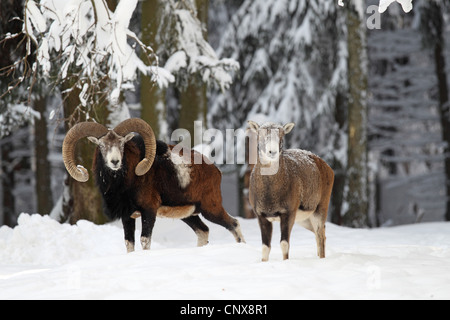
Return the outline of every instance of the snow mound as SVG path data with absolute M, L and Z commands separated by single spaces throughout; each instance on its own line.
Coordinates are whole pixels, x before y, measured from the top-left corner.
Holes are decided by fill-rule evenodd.
M 296 225 L 291 236 L 290 260 L 283 261 L 278 243 L 280 238 L 279 223 L 275 223 L 270 261 L 262 264 L 259 227 L 256 220 L 239 219 L 247 244 L 237 244 L 230 233 L 222 227 L 206 222 L 210 228 L 210 243 L 204 247 L 196 247 L 196 236 L 182 221 L 167 219 L 157 220 L 152 237 L 152 250 L 143 252 L 137 243 L 135 253 L 126 254 L 120 221 L 100 226 L 81 220 L 76 225 L 60 224 L 46 216 L 22 214 L 15 229 L 0 227 L 0 299 L 241 299 L 450 299 L 450 278 L 447 273 L 450 268 L 450 222 L 428 223 L 397 227 L 374 229 L 353 229 L 327 224 L 326 259 L 317 259 L 314 234 Z M 137 240 L 140 231 L 136 230 Z
M 18 226 L 13 229 L 4 226 L 0 228 L 0 258 L 1 264 L 10 263 L 19 264 L 42 265 L 60 265 L 72 261 L 102 255 L 108 255 L 120 252 L 120 246 L 123 246 L 123 231 L 116 226 L 107 225 L 103 226 L 98 226 L 90 222 L 81 219 L 76 225 L 61 224 L 47 216 L 21 214 L 18 219 Z

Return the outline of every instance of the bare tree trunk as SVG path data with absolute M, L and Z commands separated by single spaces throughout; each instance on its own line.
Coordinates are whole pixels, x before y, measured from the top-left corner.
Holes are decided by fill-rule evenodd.
M 0 189 L 2 193 L 0 206 L 2 206 L 1 212 L 4 217 L 0 216 L 0 226 L 3 224 L 13 227 L 16 222 L 16 203 L 14 194 L 15 182 L 15 169 L 14 160 L 11 155 L 14 150 L 14 146 L 12 138 L 13 132 L 0 138 L 0 181 L 1 185 Z M 0 0 L 0 29 L 1 39 L 8 32 L 12 34 L 21 32 L 22 27 L 20 22 L 19 24 L 19 19 L 13 20 L 14 16 L 23 18 L 23 5 L 22 1 L 6 0 Z M 0 48 L 0 68 L 4 68 L 13 64 L 15 60 L 15 56 L 22 56 L 26 46 L 20 46 L 21 37 L 15 39 L 11 39 L 3 43 Z M 7 89 L 8 84 L 13 78 L 9 76 L 3 75 L 0 82 L 0 94 L 3 94 Z M 0 99 L 0 114 L 8 107 L 8 99 Z
M 443 18 L 437 4 L 434 3 L 430 6 L 436 6 L 435 11 L 435 19 L 440 20 L 436 25 L 436 34 L 437 38 L 434 47 L 434 54 L 436 74 L 438 82 L 439 98 L 439 110 L 442 132 L 442 138 L 446 143 L 444 150 L 445 160 L 444 162 L 445 166 L 445 173 L 446 181 L 445 185 L 446 189 L 446 208 L 445 219 L 450 222 L 450 107 L 446 69 L 446 64 L 444 52 L 443 33 Z
M 194 79 L 191 79 L 187 88 L 180 92 L 180 102 L 181 108 L 179 118 L 179 127 L 185 129 L 189 131 L 191 135 L 191 139 L 190 143 L 192 148 L 196 144 L 200 143 L 202 141 L 194 141 L 194 121 L 202 121 L 204 130 L 206 123 L 207 104 L 206 85 L 199 82 Z
M 445 22 L 443 18 L 442 10 L 448 6 L 449 0 L 437 2 L 433 1 L 427 1 L 421 8 L 421 29 L 424 44 L 431 48 L 435 64 L 435 69 L 438 91 L 438 109 L 441 127 L 442 139 L 445 143 L 443 152 L 445 156 L 444 162 L 446 198 L 445 213 L 445 220 L 450 221 L 450 106 L 448 84 L 446 72 L 446 68 L 444 38 Z
M 3 219 L 2 224 L 12 227 L 14 225 L 15 205 L 15 200 L 13 192 L 15 184 L 14 175 L 14 170 L 11 164 L 13 160 L 10 155 L 14 147 L 10 136 L 3 138 L 0 144 L 1 154 L 1 160 L 0 162 L 2 175 L 1 173 L 2 192 Z
M 193 141 L 194 127 L 194 121 L 202 121 L 204 130 L 206 125 L 207 106 L 208 102 L 207 97 L 207 85 L 205 84 L 199 79 L 192 77 L 189 81 L 189 83 L 185 89 L 180 92 L 180 101 L 181 107 L 179 119 L 179 127 L 186 129 L 191 133 L 191 144 L 192 148 L 196 144 L 202 141 Z M 207 39 L 208 10 L 209 4 L 209 0 L 197 0 L 195 1 L 197 12 L 197 17 L 201 22 L 203 26 L 203 33 L 204 39 Z
M 448 90 L 447 79 L 445 71 L 445 58 L 443 54 L 443 49 L 441 44 L 437 44 L 435 48 L 436 74 L 438 78 L 439 96 L 439 109 L 442 131 L 442 137 L 446 144 L 444 150 L 445 158 L 446 196 L 447 196 L 446 203 L 446 208 L 445 219 L 450 222 L 450 105 L 448 95 Z
M 53 207 L 53 202 L 51 186 L 51 181 L 50 174 L 51 176 L 50 164 L 48 160 L 49 148 L 48 150 L 47 131 L 47 123 L 45 114 L 46 110 L 46 97 L 40 96 L 33 103 L 35 111 L 38 111 L 41 115 L 40 119 L 35 119 L 34 124 L 34 134 L 35 178 L 35 188 L 37 204 L 37 212 L 42 215 L 49 214 Z
M 101 224 L 107 221 L 106 217 L 103 213 L 102 201 L 99 191 L 95 184 L 95 179 L 90 172 L 90 179 L 86 182 L 79 182 L 75 180 L 68 175 L 65 183 L 69 191 L 64 196 L 70 197 L 63 199 L 63 208 L 64 216 L 67 217 L 69 222 L 73 224 L 82 219 L 88 220 L 97 224 Z M 64 98 L 64 112 L 66 119 L 73 119 L 66 124 L 66 132 L 75 124 L 86 120 L 86 114 L 76 109 L 80 104 L 79 97 L 80 89 L 73 88 Z M 96 146 L 85 139 L 80 139 L 77 144 L 75 158 L 77 163 L 81 164 L 90 170 L 94 153 Z M 99 105 L 91 107 L 91 110 L 95 110 L 95 115 L 92 111 L 89 118 L 94 118 L 100 123 L 107 125 L 107 108 L 105 102 Z
M 347 172 L 348 190 L 346 197 L 348 208 L 343 217 L 343 224 L 348 226 L 357 227 L 364 227 L 368 226 L 368 189 L 367 185 L 368 181 L 367 156 L 367 105 L 366 101 L 367 87 L 367 56 L 365 38 L 365 30 L 358 12 L 352 3 L 348 3 L 347 9 L 348 55 L 348 84 L 349 88 L 348 97 L 348 151 Z
M 80 182 L 76 181 L 68 175 L 64 183 L 68 191 L 63 194 L 63 213 L 70 223 L 73 224 L 82 219 L 88 220 L 98 224 L 102 224 L 107 222 L 107 218 L 103 213 L 103 206 L 102 199 L 95 182 L 95 178 L 92 174 L 91 168 L 96 147 L 86 139 L 82 139 L 77 142 L 75 158 L 77 163 L 81 164 L 90 170 L 90 179 L 86 182 Z M 106 88 L 101 88 L 95 103 L 88 108 L 82 107 L 79 99 L 80 89 L 75 87 L 69 80 L 64 84 L 63 92 L 68 92 L 63 96 L 64 104 L 64 117 L 68 120 L 66 123 L 66 132 L 74 125 L 79 122 L 86 121 L 88 117 L 108 127 L 110 126 L 109 119 L 110 111 Z M 110 10 L 115 11 L 117 4 L 117 0 L 107 0 L 106 2 Z
M 166 90 L 159 88 L 156 84 L 152 82 L 149 76 L 142 75 L 141 78 L 140 96 L 141 106 L 141 118 L 150 124 L 156 136 L 160 139 L 165 139 L 168 132 L 164 132 L 166 127 Z M 147 0 L 142 2 L 141 24 L 142 36 L 142 40 L 146 45 L 151 45 L 154 51 L 158 53 L 158 47 L 159 41 L 158 37 L 159 33 L 159 27 L 161 22 L 163 6 L 162 0 Z
M 346 175 L 345 164 L 342 160 L 335 157 L 332 161 L 332 165 L 335 175 L 332 194 L 330 202 L 331 206 L 331 222 L 340 225 L 342 224 L 342 210 L 344 198 L 344 191 L 346 180 Z M 344 95 L 339 91 L 336 96 L 335 108 L 335 120 L 338 125 L 338 131 L 335 138 L 334 144 L 337 150 L 344 148 L 341 144 L 345 141 L 345 127 L 347 122 L 346 111 L 347 106 L 344 102 Z

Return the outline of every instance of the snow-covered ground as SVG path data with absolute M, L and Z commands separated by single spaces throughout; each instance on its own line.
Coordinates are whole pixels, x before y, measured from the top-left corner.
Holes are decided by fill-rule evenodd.
M 183 222 L 175 220 L 157 220 L 152 239 L 152 250 L 143 252 L 138 244 L 135 253 L 126 254 L 123 239 L 123 231 L 119 222 L 100 226 L 82 220 L 76 225 L 59 224 L 48 217 L 23 214 L 19 218 L 19 225 L 13 229 L 4 226 L 0 228 L 0 299 L 450 299 L 450 223 L 427 223 L 369 230 L 351 229 L 327 223 L 327 259 L 317 259 L 314 234 L 298 226 L 294 227 L 291 240 L 290 260 L 282 262 L 279 244 L 279 223 L 274 223 L 273 246 L 269 262 L 260 262 L 261 252 L 259 228 L 256 220 L 239 219 L 247 244 L 236 244 L 229 231 L 210 223 L 210 243 L 204 247 L 196 247 L 196 236 Z

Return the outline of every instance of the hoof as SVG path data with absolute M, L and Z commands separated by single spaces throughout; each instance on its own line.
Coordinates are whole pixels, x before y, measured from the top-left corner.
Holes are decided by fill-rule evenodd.
M 127 248 L 127 253 L 133 252 L 134 250 L 134 242 L 133 242 L 126 240 L 125 239 L 126 250 Z
M 151 241 L 150 238 L 146 237 L 142 237 L 140 238 L 142 249 L 145 250 L 150 250 Z

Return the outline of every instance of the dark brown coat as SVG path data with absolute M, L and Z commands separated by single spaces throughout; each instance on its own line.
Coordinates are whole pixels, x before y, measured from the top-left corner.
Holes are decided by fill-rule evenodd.
M 149 243 L 153 226 L 157 214 L 174 218 L 173 212 L 181 213 L 175 218 L 181 218 L 200 236 L 205 238 L 198 242 L 206 245 L 208 228 L 197 215 L 201 213 L 206 219 L 223 226 L 232 232 L 238 242 L 243 241 L 238 221 L 230 216 L 222 206 L 221 183 L 221 172 L 217 167 L 204 161 L 199 164 L 194 164 L 194 151 L 191 152 L 191 164 L 174 164 L 171 151 L 174 148 L 158 140 L 155 159 L 151 168 L 146 174 L 138 177 L 135 173 L 135 167 L 143 158 L 143 144 L 139 135 L 125 144 L 122 169 L 113 171 L 106 167 L 101 153 L 97 148 L 94 159 L 93 168 L 96 180 L 104 200 L 106 214 L 112 219 L 121 218 L 124 226 L 126 245 L 130 252 L 134 245 L 134 235 L 135 223 L 131 215 L 136 211 L 141 212 L 143 225 L 141 240 Z M 181 210 L 174 211 L 169 207 L 192 207 L 196 208 L 191 211 L 187 210 L 185 215 Z M 158 211 L 161 207 L 165 209 Z

